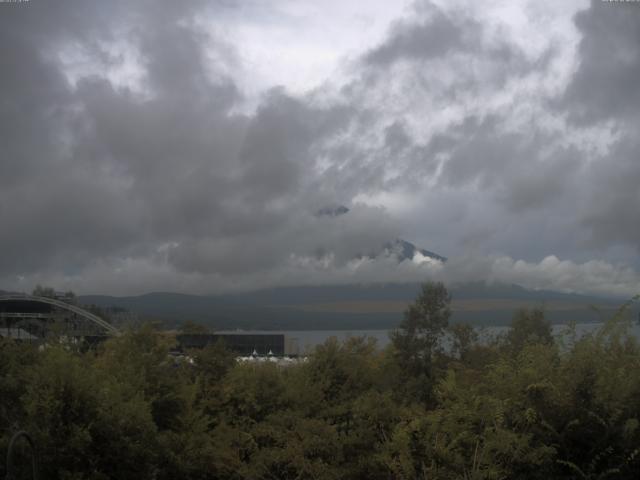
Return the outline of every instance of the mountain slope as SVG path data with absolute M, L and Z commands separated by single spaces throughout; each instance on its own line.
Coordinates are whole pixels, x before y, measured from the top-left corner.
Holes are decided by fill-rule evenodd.
M 384 249 L 393 254 L 398 258 L 398 261 L 413 260 L 417 253 L 425 257 L 443 262 L 447 262 L 447 258 L 425 249 L 418 248 L 412 243 L 399 238 L 392 242 L 388 242 L 384 245 Z
M 389 241 L 380 246 L 380 251 L 371 253 L 367 256 L 374 258 L 383 254 L 390 254 L 395 256 L 399 262 L 406 260 L 413 260 L 417 253 L 424 257 L 444 262 L 448 259 L 431 251 L 416 247 L 414 244 L 400 238 L 398 238 L 392 241 Z M 345 205 L 333 205 L 327 206 L 320 209 L 315 213 L 316 217 L 340 217 L 346 215 L 351 211 Z
M 248 329 L 351 329 L 393 328 L 402 318 L 403 311 L 419 292 L 420 284 L 372 284 L 366 285 L 280 287 L 251 292 L 216 296 L 200 296 L 169 293 L 156 293 L 132 297 L 82 296 L 78 299 L 84 304 L 93 304 L 103 307 L 117 306 L 135 312 L 143 319 L 160 321 L 169 326 L 177 326 L 188 320 L 203 323 L 217 329 L 241 328 Z M 517 285 L 488 285 L 477 283 L 450 287 L 453 299 L 453 322 L 467 322 L 477 325 L 507 325 L 516 309 L 543 305 L 549 319 L 555 323 L 564 323 L 570 320 L 581 322 L 597 321 L 613 312 L 620 302 L 615 300 L 555 292 L 527 290 Z M 592 305 L 601 307 L 601 315 L 594 311 Z

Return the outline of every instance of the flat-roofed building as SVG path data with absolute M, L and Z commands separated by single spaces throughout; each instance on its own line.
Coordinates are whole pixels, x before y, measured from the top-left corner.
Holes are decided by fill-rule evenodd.
M 279 333 L 239 333 L 214 333 L 210 334 L 202 333 L 186 333 L 175 335 L 181 350 L 193 348 L 203 348 L 210 344 L 214 344 L 219 341 L 223 342 L 228 349 L 239 355 L 265 355 L 283 356 L 296 355 L 299 353 L 294 339 L 288 339 L 285 334 Z

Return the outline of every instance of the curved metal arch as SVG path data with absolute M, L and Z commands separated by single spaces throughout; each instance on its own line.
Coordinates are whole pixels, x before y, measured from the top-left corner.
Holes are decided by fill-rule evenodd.
M 30 301 L 42 303 L 58 307 L 74 313 L 102 327 L 110 334 L 116 336 L 120 334 L 119 330 L 101 318 L 79 307 L 54 299 L 46 297 L 35 296 L 23 294 L 0 295 L 0 302 L 5 301 L 17 300 L 22 301 Z

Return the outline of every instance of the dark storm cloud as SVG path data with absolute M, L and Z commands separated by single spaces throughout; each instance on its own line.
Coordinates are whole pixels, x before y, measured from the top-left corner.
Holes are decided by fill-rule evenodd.
M 69 83 L 52 53 L 56 44 L 83 42 L 83 47 L 94 49 L 95 42 L 104 31 L 101 20 L 108 24 L 113 19 L 86 6 L 86 2 L 62 2 L 57 5 L 35 3 L 29 6 L 21 5 L 3 11 L 1 16 L 2 56 L 4 71 L 0 84 L 3 157 L 0 167 L 3 188 L 1 192 L 3 224 L 10 225 L 0 241 L 3 267 L 10 272 L 26 272 L 45 267 L 51 263 L 64 264 L 74 261 L 86 262 L 91 256 L 107 254 L 128 245 L 136 235 L 130 213 L 136 210 L 136 205 L 129 205 L 117 179 L 109 177 L 110 164 L 86 156 L 78 157 L 77 144 L 84 143 L 83 130 L 90 119 L 79 112 L 83 107 L 80 99 Z
M 583 215 L 581 219 L 584 225 L 588 227 L 592 234 L 590 240 L 600 248 L 615 244 L 630 245 L 640 252 L 640 144 L 635 136 L 619 142 L 611 151 L 607 162 L 592 166 L 590 174 L 592 180 L 587 211 Z
M 608 119 L 629 120 L 634 117 L 636 122 L 640 113 L 640 90 L 637 85 L 640 78 L 640 10 L 636 4 L 620 2 L 605 2 L 598 0 L 592 0 L 590 7 L 576 14 L 575 23 L 582 35 L 578 50 L 580 62 L 579 67 L 566 91 L 563 106 L 567 107 L 576 120 L 590 123 Z
M 463 187 L 471 183 L 481 189 L 493 192 L 510 213 L 519 214 L 532 209 L 539 209 L 554 203 L 563 192 L 574 187 L 574 178 L 579 175 L 581 167 L 577 151 L 572 148 L 557 148 L 550 159 L 542 155 L 543 146 L 556 140 L 551 136 L 537 129 L 525 132 L 513 132 L 505 131 L 505 119 L 491 116 L 481 119 L 469 117 L 460 125 L 450 128 L 445 139 L 440 136 L 434 138 L 432 151 L 439 152 L 445 151 L 450 156 L 443 166 L 441 178 L 443 184 L 449 187 Z
M 411 14 L 392 28 L 385 40 L 360 57 L 348 85 L 336 92 L 330 87 L 295 97 L 280 87 L 264 92 L 254 113 L 240 113 L 244 94 L 236 77 L 243 53 L 218 30 L 202 27 L 201 19 L 235 4 L 215 2 L 31 2 L 0 13 L 0 139 L 3 149 L 0 164 L 0 224 L 9 226 L 0 237 L 0 280 L 25 276 L 35 281 L 67 284 L 72 288 L 119 291 L 158 289 L 209 292 L 232 285 L 245 288 L 276 284 L 387 280 L 419 280 L 436 274 L 455 280 L 468 276 L 517 281 L 538 288 L 560 274 L 559 287 L 627 290 L 636 277 L 605 264 L 563 262 L 550 255 L 570 255 L 576 248 L 603 248 L 610 242 L 638 245 L 638 181 L 637 143 L 630 141 L 638 105 L 632 81 L 638 70 L 638 16 L 624 16 L 595 2 L 575 18 L 581 37 L 578 68 L 563 95 L 537 85 L 554 76 L 555 48 L 528 50 L 466 11 L 417 2 Z M 413 242 L 451 257 L 469 248 L 483 254 L 499 251 L 507 255 L 440 264 L 365 259 L 388 241 L 409 232 Z M 618 122 L 603 149 L 582 146 L 579 138 L 590 138 L 589 126 L 613 119 Z M 136 58 L 141 72 L 138 85 L 115 81 L 127 54 Z M 410 198 L 407 216 L 395 220 L 375 203 Z M 322 207 L 342 204 L 351 208 L 347 215 L 327 218 L 314 215 Z M 68 55 L 85 59 L 91 73 L 70 74 Z
M 193 15 L 201 12 L 199 3 L 114 5 L 115 9 L 89 9 L 81 3 L 63 2 L 53 9 L 34 2 L 28 9 L 16 10 L 1 19 L 12 28 L 2 29 L 3 62 L 10 74 L 2 76 L 2 137 L 8 148 L 0 165 L 2 182 L 0 219 L 13 227 L 0 238 L 0 267 L 6 276 L 58 269 L 79 269 L 96 259 L 142 255 L 151 258 L 157 249 L 167 250 L 169 264 L 184 272 L 231 273 L 258 271 L 283 263 L 292 255 L 314 255 L 323 247 L 335 252 L 340 263 L 360 249 L 379 247 L 392 233 L 382 212 L 353 214 L 351 223 L 340 227 L 343 238 L 317 231 L 327 227 L 310 213 L 336 198 L 313 174 L 316 155 L 322 155 L 323 141 L 341 130 L 350 121 L 349 107 L 314 107 L 275 88 L 265 95 L 257 112 L 250 116 L 230 112 L 242 96 L 226 71 L 235 60 L 232 46 L 193 25 Z M 145 93 L 117 86 L 104 76 L 83 76 L 71 85 L 54 53 L 65 48 L 91 49 L 91 59 L 99 65 L 119 60 L 95 53 L 118 32 L 142 58 Z M 213 48 L 218 63 L 207 62 Z M 83 23 L 77 15 L 88 17 Z
M 87 173 L 87 168 L 73 159 L 74 128 L 76 119 L 74 95 L 63 74 L 50 55 L 51 42 L 63 36 L 65 30 L 76 40 L 86 38 L 94 26 L 82 21 L 83 13 L 93 19 L 93 9 L 80 4 L 66 16 L 50 4 L 3 9 L 0 18 L 0 55 L 4 72 L 0 77 L 0 138 L 2 142 L 2 159 L 0 166 L 0 216 L 6 228 L 0 240 L 0 269 L 4 272 L 34 271 L 69 255 L 82 258 L 85 254 L 98 255 L 107 252 L 123 238 L 127 238 L 132 226 L 115 187 Z M 67 30 L 59 24 L 66 21 Z
M 385 213 L 382 209 L 356 205 L 347 215 L 334 218 L 322 218 L 308 212 L 293 209 L 289 212 L 292 217 L 275 228 L 264 229 L 257 236 L 254 231 L 249 234 L 214 238 L 194 238 L 169 249 L 169 261 L 180 271 L 207 274 L 247 274 L 259 272 L 263 273 L 286 266 L 292 262 L 302 261 L 321 264 L 326 263 L 334 267 L 343 267 L 349 262 L 360 256 L 379 252 L 385 241 L 397 235 L 398 225 L 386 217 Z
M 604 130 L 613 129 L 615 138 L 600 161 L 590 163 L 586 183 L 589 193 L 581 221 L 591 232 L 590 241 L 602 249 L 615 244 L 631 246 L 640 252 L 640 198 L 638 194 L 640 182 L 640 147 L 637 134 L 640 128 L 640 91 L 638 87 L 640 76 L 640 9 L 637 4 L 610 3 L 593 0 L 589 8 L 578 13 L 575 17 L 575 23 L 582 35 L 578 50 L 580 61 L 578 69 L 570 82 L 562 99 L 562 105 L 568 110 L 571 120 L 580 125 L 588 124 Z

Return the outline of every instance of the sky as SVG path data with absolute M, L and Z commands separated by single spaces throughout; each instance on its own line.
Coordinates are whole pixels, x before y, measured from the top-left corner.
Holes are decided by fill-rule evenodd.
M 624 297 L 640 293 L 640 2 L 511 0 L 325 1 L 298 0 L 140 1 L 29 1 L 0 5 L 0 289 L 30 291 L 37 283 L 80 293 L 128 295 L 157 291 L 211 294 L 273 286 L 438 280 L 505 282 L 532 288 Z M 398 237 L 449 258 L 445 264 L 419 255 L 401 262 L 382 245 Z M 318 215 L 320 208 L 348 206 L 344 216 Z

